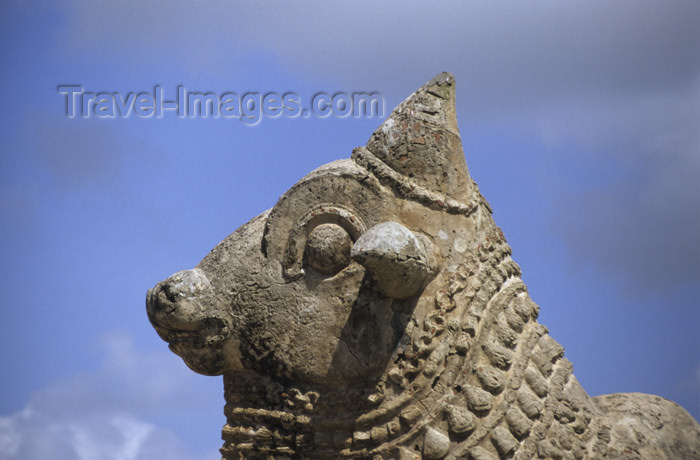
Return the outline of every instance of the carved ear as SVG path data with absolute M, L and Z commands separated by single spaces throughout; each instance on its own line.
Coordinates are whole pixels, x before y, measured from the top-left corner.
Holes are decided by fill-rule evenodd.
M 351 251 L 351 257 L 368 270 L 376 282 L 381 293 L 391 298 L 404 299 L 419 293 L 433 274 L 435 270 L 432 243 L 424 236 L 413 232 L 397 222 L 389 221 L 374 226 L 358 238 Z

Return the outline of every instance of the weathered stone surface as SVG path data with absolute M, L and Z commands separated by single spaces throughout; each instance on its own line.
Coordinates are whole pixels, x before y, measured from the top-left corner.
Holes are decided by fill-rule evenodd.
M 457 435 L 463 435 L 473 431 L 476 426 L 476 417 L 466 407 L 452 406 L 447 407 L 447 419 L 449 428 L 451 432 Z
M 364 266 L 377 284 L 377 289 L 388 298 L 403 299 L 416 295 L 432 274 L 435 268 L 432 256 L 433 246 L 429 240 L 420 234 L 415 234 L 397 222 L 390 221 L 378 224 L 360 236 L 354 244 L 350 253 L 353 260 Z
M 430 427 L 426 429 L 426 432 L 424 437 L 423 452 L 423 457 L 426 459 L 435 459 L 433 460 L 441 459 L 446 456 L 449 451 L 450 445 L 450 440 L 447 434 Z
M 649 395 L 631 394 L 589 398 L 576 379 L 561 347 L 536 320 L 539 309 L 529 297 L 504 236 L 491 217 L 491 209 L 468 174 L 456 121 L 453 76 L 444 72 L 400 104 L 371 137 L 366 147 L 355 148 L 351 159 L 335 161 L 310 173 L 283 195 L 276 205 L 227 237 L 193 269 L 178 272 L 148 291 L 147 313 L 157 332 L 195 372 L 224 376 L 227 423 L 222 432 L 224 459 L 358 458 L 377 459 L 520 459 L 537 458 L 700 459 L 700 428 L 688 413 L 670 401 Z

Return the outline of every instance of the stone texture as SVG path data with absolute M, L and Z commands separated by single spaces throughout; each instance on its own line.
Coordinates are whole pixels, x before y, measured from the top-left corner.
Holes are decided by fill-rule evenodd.
M 426 459 L 431 459 L 435 460 L 444 458 L 449 451 L 450 445 L 450 440 L 448 435 L 435 429 L 428 427 L 424 436 L 423 453 L 423 457 Z
M 307 175 L 282 196 L 275 206 L 232 233 L 193 269 L 182 271 L 157 284 L 147 295 L 147 313 L 155 330 L 192 370 L 206 375 L 223 375 L 226 401 L 222 454 L 225 459 L 357 458 L 378 459 L 527 459 L 531 458 L 576 459 L 700 459 L 700 428 L 684 409 L 656 396 L 633 394 L 589 397 L 577 381 L 561 347 L 536 320 L 539 310 L 528 294 L 502 232 L 493 221 L 490 208 L 469 176 L 457 127 L 453 76 L 446 73 L 437 76 L 398 106 L 364 146 L 354 150 L 350 159 L 333 162 Z

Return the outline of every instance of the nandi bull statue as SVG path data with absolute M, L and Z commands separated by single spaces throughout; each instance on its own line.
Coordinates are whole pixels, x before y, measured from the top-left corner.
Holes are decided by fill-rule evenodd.
M 310 173 L 284 194 L 275 206 L 232 233 L 193 269 L 178 272 L 148 291 L 147 314 L 158 335 L 197 373 L 224 376 L 226 421 L 221 452 L 225 459 L 556 459 L 700 459 L 700 427 L 682 407 L 660 397 L 627 393 L 589 398 L 574 376 L 562 348 L 537 321 L 539 307 L 531 300 L 501 230 L 494 223 L 489 206 L 468 174 L 456 119 L 453 75 L 443 72 L 401 103 L 363 146 L 354 150 L 351 159 L 332 162 Z

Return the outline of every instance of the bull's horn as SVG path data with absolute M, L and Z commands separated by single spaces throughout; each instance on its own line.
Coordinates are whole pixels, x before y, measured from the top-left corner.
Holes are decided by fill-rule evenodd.
M 438 75 L 402 102 L 373 134 L 366 145 L 367 150 L 379 160 L 409 180 L 424 188 L 446 195 L 459 201 L 466 202 L 471 198 L 471 181 L 466 164 L 457 122 L 455 106 L 455 79 L 450 73 L 445 72 Z
M 413 232 L 397 222 L 389 221 L 376 225 L 360 236 L 355 243 L 351 251 L 351 258 L 366 268 L 377 283 L 380 292 L 389 297 L 399 299 L 404 299 L 419 293 L 434 272 L 435 265 L 432 253 L 432 243 L 424 236 Z

